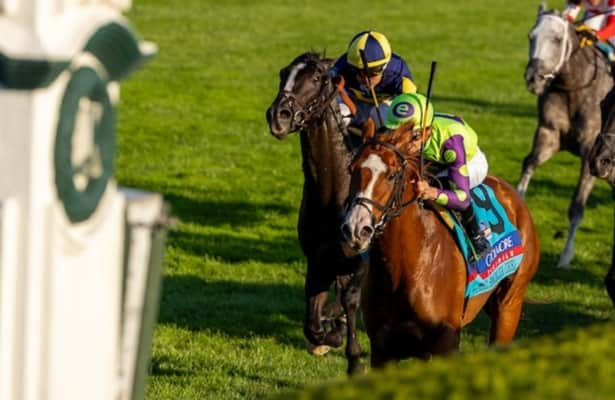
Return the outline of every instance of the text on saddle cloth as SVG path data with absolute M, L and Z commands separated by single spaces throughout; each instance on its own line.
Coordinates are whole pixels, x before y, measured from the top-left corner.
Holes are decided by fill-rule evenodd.
M 472 297 L 493 289 L 501 280 L 515 272 L 518 268 L 523 258 L 523 248 L 519 232 L 509 219 L 504 209 L 489 186 L 482 184 L 471 190 L 472 206 L 482 232 L 492 246 L 492 250 L 476 262 L 470 262 L 472 253 L 469 247 L 469 240 L 458 220 L 450 210 L 448 216 L 442 215 L 444 222 L 453 230 L 456 241 L 466 261 L 468 276 L 465 297 Z

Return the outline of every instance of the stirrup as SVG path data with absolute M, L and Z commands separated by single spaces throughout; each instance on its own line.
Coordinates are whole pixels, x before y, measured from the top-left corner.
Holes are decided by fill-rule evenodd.
M 482 258 L 491 251 L 492 247 L 488 240 L 481 234 L 480 235 L 469 238 L 474 251 L 472 253 L 470 258 L 475 262 Z

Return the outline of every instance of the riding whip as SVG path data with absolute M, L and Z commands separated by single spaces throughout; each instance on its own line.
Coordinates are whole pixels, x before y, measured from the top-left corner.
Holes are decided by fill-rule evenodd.
M 369 75 L 367 62 L 364 50 L 360 49 L 359 52 L 363 65 L 365 83 L 370 91 L 376 110 L 379 122 L 380 127 L 384 127 L 383 119 L 380 111 L 378 102 L 376 94 L 374 89 L 371 85 L 369 79 Z
M 432 61 L 431 64 L 430 72 L 427 91 L 425 109 L 423 115 L 423 119 L 421 129 L 421 137 L 420 150 L 419 157 L 420 155 L 419 172 L 420 176 L 422 176 L 423 170 L 423 155 L 424 145 L 426 140 L 427 124 L 428 109 L 430 101 L 433 83 L 435 76 L 436 69 L 437 65 L 437 61 Z

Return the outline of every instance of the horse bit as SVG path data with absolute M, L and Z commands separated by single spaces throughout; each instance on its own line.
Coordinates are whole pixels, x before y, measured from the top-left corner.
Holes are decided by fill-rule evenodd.
M 417 200 L 417 196 L 409 201 L 404 203 L 402 197 L 405 191 L 406 185 L 407 160 L 404 154 L 395 146 L 386 142 L 380 142 L 376 140 L 371 140 L 366 142 L 362 147 L 380 145 L 390 150 L 396 155 L 400 162 L 401 166 L 400 171 L 395 172 L 392 178 L 394 189 L 392 194 L 384 205 L 366 197 L 354 197 L 351 202 L 347 203 L 346 211 L 358 205 L 362 206 L 369 212 L 374 230 L 374 236 L 381 235 L 387 222 L 400 215 L 407 206 Z M 382 212 L 382 218 L 376 223 L 374 214 L 370 208 L 370 205 Z M 357 154 L 361 154 L 361 148 Z

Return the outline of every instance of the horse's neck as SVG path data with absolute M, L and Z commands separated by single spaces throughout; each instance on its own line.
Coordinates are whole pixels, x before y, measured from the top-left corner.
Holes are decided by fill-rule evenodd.
M 570 57 L 563 65 L 558 77 L 563 87 L 577 88 L 582 87 L 586 84 L 589 88 L 596 74 L 597 63 L 600 62 L 599 58 L 592 52 L 597 51 L 588 47 L 578 48 L 573 49 Z
M 303 160 L 303 167 L 305 178 L 305 184 L 311 186 L 309 194 L 317 196 L 322 207 L 333 203 L 340 208 L 345 200 L 348 193 L 350 178 L 348 170 L 351 158 L 351 154 L 344 141 L 344 137 L 329 108 L 321 120 L 307 131 L 301 133 L 301 140 Z
M 437 263 L 431 261 L 437 254 L 436 246 L 438 246 L 439 240 L 446 239 L 447 235 L 446 228 L 433 211 L 424 208 L 415 202 L 408 206 L 400 216 L 390 220 L 378 242 L 378 250 L 383 259 L 387 260 L 386 265 L 381 266 L 386 272 L 394 289 L 406 279 L 408 274 L 414 275 L 415 269 L 426 263 L 435 267 Z

